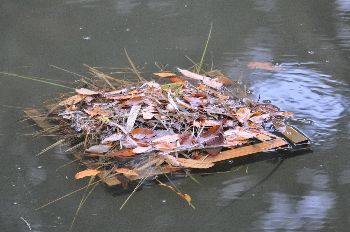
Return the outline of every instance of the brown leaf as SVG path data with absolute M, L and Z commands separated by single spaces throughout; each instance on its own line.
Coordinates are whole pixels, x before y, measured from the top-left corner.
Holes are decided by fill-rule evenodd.
M 175 189 L 175 187 L 168 185 L 163 183 L 158 180 L 160 186 L 162 186 L 169 189 L 173 191 L 179 196 L 183 199 L 193 208 L 195 208 L 192 203 L 192 197 L 191 199 L 190 195 L 182 193 Z
M 85 97 L 86 96 L 79 95 L 76 95 L 72 96 L 60 102 L 59 105 L 62 106 L 66 105 L 69 106 L 76 104 L 83 100 Z
M 187 82 L 185 80 L 180 77 L 176 76 L 171 77 L 169 78 L 172 83 L 177 83 L 184 84 Z
M 135 153 L 132 148 L 126 148 L 128 149 L 116 150 L 111 152 L 107 154 L 107 156 L 112 157 L 130 157 L 135 155 Z
M 280 70 L 280 68 L 274 66 L 272 63 L 268 62 L 249 62 L 247 66 L 248 68 L 253 69 L 260 69 L 269 71 L 273 71 Z
M 192 135 L 190 134 L 181 134 L 180 137 L 180 145 L 183 146 L 189 146 L 193 145 L 194 139 Z
M 119 141 L 123 136 L 122 134 L 117 134 L 115 133 L 111 135 L 102 140 L 102 142 L 100 143 L 105 144 L 107 143 Z
M 175 76 L 178 76 L 176 74 L 169 72 L 160 72 L 158 73 L 152 73 L 155 75 L 162 78 L 167 78 Z
M 77 89 L 75 90 L 78 94 L 83 95 L 89 96 L 94 95 L 96 95 L 100 93 L 98 92 L 84 88 L 79 88 L 81 89 Z
M 221 88 L 223 84 L 219 82 L 215 79 L 211 79 L 211 78 L 194 73 L 187 70 L 182 69 L 178 68 L 179 72 L 185 76 L 189 78 L 191 78 L 197 80 L 203 81 L 204 84 L 210 87 L 218 90 L 221 89 Z
M 204 101 L 203 103 L 202 99 L 195 97 L 184 96 L 183 99 L 189 103 L 190 103 L 191 107 L 196 108 L 202 105 L 203 105 Z
M 260 115 L 251 117 L 250 119 L 249 117 L 249 121 L 250 121 L 256 124 L 261 124 L 270 118 L 270 114 L 262 114 Z
M 214 163 L 206 161 L 197 160 L 184 158 L 177 158 L 177 160 L 181 165 L 182 166 L 188 168 L 193 168 L 204 169 L 209 168 L 215 165 L 214 164 Z
M 239 108 L 236 112 L 236 114 L 235 114 L 237 119 L 240 123 L 244 123 L 249 119 L 251 115 L 251 111 L 250 109 L 246 107 L 241 107 L 243 108 Z
M 94 176 L 100 173 L 100 171 L 95 169 L 86 169 L 88 170 L 81 171 L 75 174 L 75 179 L 80 179 L 85 177 Z
M 215 89 L 220 90 L 222 88 L 223 84 L 218 81 L 216 80 L 218 79 L 212 79 L 207 77 L 203 79 L 203 83 L 208 86 Z
M 101 108 L 101 107 L 97 105 L 92 108 L 90 109 L 84 109 L 84 111 L 88 114 L 93 117 L 99 115 L 105 117 L 109 116 L 110 114 L 111 113 Z
M 163 142 L 159 142 L 159 143 L 154 144 L 154 146 L 157 150 L 164 151 L 171 151 L 175 149 L 176 149 L 177 145 L 176 147 L 176 143 Z
M 178 134 L 173 134 L 169 135 L 165 135 L 154 139 L 152 142 L 157 143 L 159 142 L 164 143 L 171 143 L 176 141 L 180 139 L 180 135 Z
M 136 128 L 132 130 L 131 134 L 133 138 L 140 140 L 144 138 L 150 138 L 154 136 L 155 134 L 153 130 L 148 128 Z
M 150 146 L 145 147 L 143 146 L 139 146 L 135 148 L 134 147 L 133 152 L 137 154 L 141 153 L 145 153 L 151 150 L 153 148 Z
M 220 126 L 221 124 L 221 122 L 216 120 L 209 120 L 205 119 L 203 120 L 199 119 L 193 122 L 193 126 L 197 127 L 201 127 L 206 126 L 204 127 L 211 126 Z
M 132 170 L 128 168 L 117 168 L 116 171 L 118 173 L 124 174 L 128 176 L 138 176 L 139 174 L 134 170 Z
M 152 106 L 149 106 L 145 107 L 142 111 L 143 120 L 144 119 L 149 120 L 153 118 L 156 114 L 155 113 L 156 109 Z
M 86 148 L 86 152 L 93 153 L 97 153 L 102 154 L 100 153 L 105 153 L 112 147 L 109 145 L 96 145 L 92 146 L 87 149 Z

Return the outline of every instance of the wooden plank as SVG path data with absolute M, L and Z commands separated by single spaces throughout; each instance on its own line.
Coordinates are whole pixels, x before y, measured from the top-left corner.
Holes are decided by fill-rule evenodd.
M 294 128 L 290 126 L 286 126 L 286 130 L 283 132 L 282 133 L 284 136 L 296 145 L 302 143 L 308 142 L 309 140 L 308 138 Z

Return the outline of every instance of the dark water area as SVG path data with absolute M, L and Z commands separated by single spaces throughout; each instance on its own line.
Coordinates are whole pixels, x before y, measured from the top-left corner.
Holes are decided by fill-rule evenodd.
M 135 194 L 122 211 L 118 210 L 128 195 L 115 196 L 103 186 L 98 186 L 79 213 L 73 231 L 291 231 L 348 231 L 350 226 L 350 163 L 349 154 L 350 116 L 349 112 L 350 94 L 350 1 L 344 0 L 245 0 L 239 1 L 97 0 L 60 0 L 52 1 L 34 0 L 30 1 L 2 0 L 0 4 L 0 71 L 40 77 L 66 84 L 75 80 L 74 76 L 50 67 L 55 65 L 83 75 L 84 71 L 83 63 L 93 66 L 122 67 L 128 65 L 123 48 L 127 49 L 134 62 L 146 72 L 158 70 L 153 63 L 167 64 L 170 69 L 176 66 L 188 68 L 191 64 L 184 56 L 199 61 L 211 22 L 213 22 L 213 31 L 207 54 L 207 63 L 214 61 L 214 66 L 250 86 L 256 99 L 270 100 L 285 110 L 295 112 L 295 120 L 291 123 L 299 128 L 312 139 L 313 152 L 282 160 L 274 159 L 241 166 L 235 172 L 205 176 L 195 175 L 200 185 L 188 178 L 175 181 L 178 187 L 192 196 L 196 211 L 189 207 L 172 192 L 157 186 L 146 187 Z M 78 169 L 77 164 L 55 170 L 71 160 L 58 149 L 39 157 L 34 157 L 39 151 L 54 142 L 49 138 L 34 138 L 26 135 L 35 131 L 30 122 L 19 122 L 24 116 L 21 108 L 36 105 L 67 90 L 62 88 L 0 75 L 0 231 L 68 231 L 72 218 L 81 198 L 81 194 L 75 194 L 41 210 L 35 210 L 38 206 L 85 185 L 84 181 L 73 180 Z M 280 69 L 276 71 L 247 69 L 247 64 L 252 61 L 271 62 L 278 65 Z

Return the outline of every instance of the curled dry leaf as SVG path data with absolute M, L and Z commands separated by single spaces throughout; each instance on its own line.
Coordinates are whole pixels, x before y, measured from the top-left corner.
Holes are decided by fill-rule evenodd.
M 176 74 L 169 72 L 159 72 L 157 73 L 152 73 L 155 75 L 162 78 L 167 78 L 175 76 L 178 76 Z
M 203 127 L 214 126 L 220 126 L 221 124 L 221 122 L 216 120 L 212 120 L 204 119 L 206 120 L 197 119 L 199 120 L 195 120 L 193 123 L 193 126 L 197 127 L 201 127 L 205 126 Z
M 110 145 L 95 145 L 93 146 L 92 146 L 87 149 L 86 148 L 86 152 L 93 153 L 97 153 L 99 154 L 108 152 L 111 147 Z
M 96 95 L 100 93 L 98 92 L 84 88 L 79 88 L 81 89 L 77 89 L 75 90 L 78 94 L 83 95 L 89 96 L 94 95 Z
M 86 169 L 88 170 L 81 171 L 75 174 L 75 179 L 80 179 L 85 177 L 94 176 L 100 173 L 100 171 L 95 169 Z
M 116 171 L 118 173 L 124 174 L 128 176 L 138 176 L 139 174 L 134 170 L 132 170 L 128 168 L 117 168 Z
M 189 78 L 191 78 L 197 80 L 203 81 L 204 84 L 210 87 L 218 90 L 221 89 L 221 88 L 223 84 L 219 82 L 215 79 L 214 79 L 204 76 L 191 72 L 190 71 L 178 68 L 179 72 L 185 76 Z

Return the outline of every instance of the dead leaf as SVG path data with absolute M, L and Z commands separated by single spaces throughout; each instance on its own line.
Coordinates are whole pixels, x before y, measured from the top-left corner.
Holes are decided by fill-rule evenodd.
M 135 155 L 135 153 L 132 148 L 127 148 L 125 149 L 119 150 L 115 150 L 107 154 L 108 157 L 130 157 Z
M 132 130 L 131 134 L 133 138 L 140 140 L 144 138 L 150 138 L 154 136 L 155 136 L 155 134 L 153 130 L 148 128 L 136 128 Z
M 124 174 L 128 176 L 138 176 L 139 174 L 134 170 L 132 170 L 128 168 L 117 168 L 116 171 L 118 173 Z
M 215 89 L 220 90 L 222 88 L 223 84 L 218 81 L 216 80 L 218 79 L 212 79 L 207 77 L 203 79 L 203 83 L 208 86 Z
M 179 158 L 175 159 L 181 164 L 181 166 L 188 168 L 205 169 L 209 168 L 215 165 L 214 164 L 214 163 L 206 161 L 197 160 L 184 158 Z
M 145 147 L 141 146 L 139 146 L 135 148 L 134 147 L 133 152 L 137 154 L 141 153 L 145 153 L 151 150 L 153 148 L 150 146 Z
M 239 108 L 236 112 L 236 114 L 235 114 L 238 121 L 243 124 L 244 123 L 249 119 L 251 115 L 251 111 L 250 109 L 246 107 L 241 107 L 243 108 Z
M 193 145 L 194 139 L 192 135 L 190 134 L 181 134 L 180 137 L 180 145 L 183 146 L 189 146 Z
M 247 65 L 248 68 L 253 69 L 260 69 L 269 71 L 273 71 L 280 70 L 280 68 L 276 67 L 270 62 L 249 62 Z
M 86 96 L 79 95 L 75 95 L 73 96 L 72 96 L 64 100 L 59 103 L 60 106 L 66 106 L 64 105 L 70 106 L 78 103 L 84 99 L 85 97 Z
M 127 120 L 126 127 L 126 131 L 129 132 L 131 131 L 134 126 L 136 119 L 138 116 L 140 109 L 141 109 L 141 105 L 133 105 L 129 113 L 129 116 Z
M 75 179 L 80 179 L 85 177 L 94 176 L 100 173 L 100 171 L 95 169 L 86 169 L 88 170 L 81 171 L 75 174 Z
M 170 134 L 172 135 L 167 135 L 156 138 L 151 142 L 157 143 L 159 142 L 166 143 L 171 143 L 176 141 L 180 139 L 180 135 L 178 134 Z
M 260 115 L 251 117 L 250 119 L 249 117 L 249 121 L 250 121 L 256 124 L 261 124 L 270 118 L 270 114 L 262 114 Z
M 108 143 L 113 142 L 119 141 L 123 136 L 122 134 L 115 134 L 117 133 L 113 134 L 109 136 L 104 139 L 103 139 L 101 143 L 104 144 Z
M 174 77 L 170 77 L 169 80 L 173 83 L 177 83 L 184 84 L 187 82 L 185 80 L 180 77 L 176 76 L 172 76 Z
M 175 189 L 175 187 L 168 185 L 167 185 L 163 183 L 158 180 L 157 180 L 160 186 L 167 188 L 173 191 L 179 196 L 183 199 L 193 208 L 195 208 L 192 203 L 192 199 L 189 194 L 184 194 Z
M 223 84 L 219 82 L 215 79 L 213 79 L 209 77 L 204 76 L 191 72 L 190 71 L 178 68 L 179 72 L 185 76 L 189 78 L 191 78 L 197 80 L 203 81 L 204 84 L 210 87 L 218 90 L 221 89 L 221 88 Z
M 197 127 L 201 127 L 205 126 L 203 127 L 213 126 L 217 126 L 221 125 L 221 122 L 216 120 L 209 120 L 205 119 L 203 120 L 200 119 L 196 120 L 193 122 L 193 126 Z
M 77 89 L 75 90 L 78 94 L 83 95 L 89 96 L 94 95 L 96 95 L 100 93 L 98 92 L 84 88 L 79 88 L 81 89 Z
M 176 149 L 177 146 L 176 143 L 164 142 L 160 142 L 153 145 L 157 150 L 163 151 L 167 151 L 165 152 L 171 151 L 175 149 Z
M 111 147 L 110 145 L 95 145 L 93 146 L 92 146 L 87 149 L 86 148 L 86 152 L 93 153 L 97 153 L 99 154 L 108 152 Z
M 101 108 L 99 105 L 97 105 L 92 108 L 88 109 L 84 109 L 85 112 L 89 115 L 93 117 L 99 115 L 105 117 L 109 116 L 110 114 L 110 112 Z
M 162 78 L 167 78 L 175 76 L 178 76 L 176 74 L 169 72 L 159 72 L 157 73 L 152 73 L 155 75 Z

